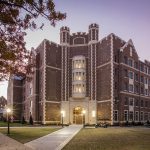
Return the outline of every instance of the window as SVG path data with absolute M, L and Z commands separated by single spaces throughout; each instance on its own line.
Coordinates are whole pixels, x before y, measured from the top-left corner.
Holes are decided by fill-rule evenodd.
M 135 113 L 135 121 L 139 121 L 139 112 L 137 110 Z
M 135 105 L 136 107 L 139 106 L 139 102 L 137 98 L 135 101 Z
M 150 66 L 148 69 L 148 74 L 150 74 Z
M 116 67 L 115 69 L 115 75 L 119 74 L 118 73 L 118 69 Z
M 128 62 L 129 66 L 133 67 L 133 60 L 129 59 Z
M 135 68 L 138 69 L 138 62 L 135 62 Z
M 150 86 L 150 78 L 148 81 L 148 85 Z
M 145 95 L 144 94 L 144 89 L 145 88 L 141 87 L 141 94 Z
M 127 77 L 128 77 L 128 70 L 126 69 L 124 69 L 124 76 Z
M 131 84 L 129 84 L 129 92 L 133 92 L 133 85 Z
M 145 101 L 141 100 L 141 107 L 144 107 L 144 102 Z
M 128 105 L 128 97 L 125 97 L 124 105 Z
M 146 111 L 144 114 L 144 121 L 147 121 L 148 119 L 148 113 Z
M 148 114 L 148 119 L 150 122 L 150 111 Z
M 115 54 L 115 59 L 114 57 L 115 62 L 119 62 L 117 60 L 117 56 Z
M 145 101 L 145 107 L 148 107 L 148 101 Z
M 148 96 L 148 89 L 145 89 L 145 95 Z
M 124 112 L 124 121 L 128 121 L 128 111 L 126 109 Z
M 135 80 L 138 81 L 139 79 L 138 80 L 138 75 L 139 74 L 135 73 Z
M 118 121 L 118 110 L 115 110 L 114 113 L 114 121 Z
M 133 98 L 130 98 L 129 101 L 129 105 L 132 106 L 134 105 L 134 101 Z
M 145 77 L 144 79 L 144 83 L 147 84 L 148 84 L 148 78 Z
M 135 93 L 139 93 L 139 86 L 137 85 L 135 85 Z
M 117 89 L 117 85 L 118 85 L 116 81 L 115 83 L 115 89 Z
M 128 91 L 128 83 L 126 81 L 124 84 L 124 90 L 127 91 Z
M 127 64 L 128 64 L 128 60 L 127 56 L 124 56 L 124 63 Z
M 133 121 L 134 120 L 133 115 L 133 111 L 129 111 L 129 121 Z
M 129 71 L 129 78 L 132 79 L 133 79 L 133 72 Z
M 147 74 L 148 73 L 148 69 L 145 65 L 145 73 Z
M 144 78 L 145 77 L 141 76 L 141 82 L 144 83 Z
M 144 117 L 144 113 L 142 111 L 140 114 L 140 120 L 143 121 Z
M 140 69 L 143 73 L 144 71 L 144 66 L 141 62 L 140 67 Z

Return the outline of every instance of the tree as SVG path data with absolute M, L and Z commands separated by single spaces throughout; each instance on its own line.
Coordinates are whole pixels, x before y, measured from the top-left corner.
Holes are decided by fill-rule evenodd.
M 28 64 L 28 60 L 31 60 L 30 53 L 25 47 L 25 44 L 24 37 L 26 34 L 25 30 L 29 29 L 33 30 L 38 29 L 42 29 L 44 25 L 42 22 L 39 26 L 36 24 L 35 20 L 41 16 L 48 20 L 52 26 L 55 26 L 56 22 L 62 20 L 66 18 L 66 14 L 55 10 L 55 5 L 53 1 L 54 0 L 0 0 L 0 54 L 0 80 L 7 79 L 8 79 L 9 75 L 12 74 L 24 74 L 32 71 L 32 68 L 34 64 Z

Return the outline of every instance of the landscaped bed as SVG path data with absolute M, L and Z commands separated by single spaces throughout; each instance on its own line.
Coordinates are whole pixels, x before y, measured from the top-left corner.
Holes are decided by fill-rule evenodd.
M 61 128 L 44 127 L 26 127 L 28 128 L 23 127 L 19 127 L 17 128 L 10 128 L 10 133 L 9 137 L 10 137 L 22 143 L 26 143 L 33 140 L 46 135 L 58 130 L 59 129 Z M 7 128 L 0 128 L 0 132 L 7 135 Z
M 91 129 L 86 128 L 81 130 L 63 149 L 64 150 L 150 150 L 150 129 L 148 128 L 136 127 L 131 128 L 131 127 L 124 128 L 126 127 L 110 127 L 108 128 L 95 128 Z

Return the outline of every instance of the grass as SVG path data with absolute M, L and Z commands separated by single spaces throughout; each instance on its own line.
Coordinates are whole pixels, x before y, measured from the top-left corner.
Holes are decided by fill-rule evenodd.
M 88 128 L 82 129 L 66 146 L 62 149 L 65 150 L 89 150 L 150 150 L 150 129 L 146 128 L 123 128 L 117 127 L 119 128 L 106 128 L 86 129 Z
M 27 124 L 15 123 L 11 123 L 10 121 L 10 126 L 14 127 L 27 126 Z M 7 127 L 8 123 L 6 122 L 0 121 L 0 127 Z
M 22 143 L 26 143 L 30 141 L 38 138 L 53 132 L 59 129 L 59 128 L 42 127 L 40 129 L 39 127 L 37 128 L 31 127 L 30 129 L 29 127 L 27 128 L 23 127 L 25 128 L 21 128 L 21 127 L 19 128 L 10 128 L 10 133 L 9 137 L 10 137 Z M 7 134 L 7 128 L 3 129 L 5 128 L 0 128 L 0 132 L 4 133 L 2 134 Z

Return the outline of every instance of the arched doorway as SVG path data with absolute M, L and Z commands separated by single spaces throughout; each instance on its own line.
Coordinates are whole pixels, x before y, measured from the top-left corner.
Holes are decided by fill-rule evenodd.
M 83 111 L 84 109 L 83 108 L 78 106 L 79 107 L 75 107 L 73 110 L 73 123 L 76 124 L 83 124 L 85 121 L 85 115 L 83 115 Z

